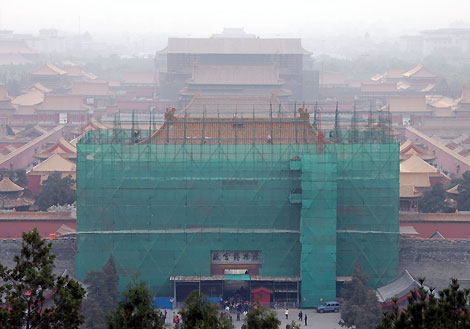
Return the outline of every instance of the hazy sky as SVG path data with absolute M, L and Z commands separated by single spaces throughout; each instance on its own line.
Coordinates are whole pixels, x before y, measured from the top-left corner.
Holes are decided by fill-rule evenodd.
M 0 12 L 1 28 L 22 32 L 35 33 L 41 28 L 54 28 L 71 32 L 78 32 L 80 16 L 81 31 L 88 31 L 93 34 L 113 33 L 118 34 L 129 32 L 164 34 L 179 36 L 207 36 L 221 31 L 223 27 L 244 27 L 247 32 L 263 36 L 293 36 L 347 34 L 360 34 L 367 31 L 374 35 L 374 31 L 397 34 L 411 32 L 422 29 L 446 27 L 450 24 L 462 23 L 468 25 L 470 21 L 470 0 L 448 0 L 444 1 L 430 0 L 332 0 L 320 1 L 238 0 L 234 1 L 222 0 L 217 1 L 201 0 L 186 1 L 176 0 L 79 0 L 0 0 Z

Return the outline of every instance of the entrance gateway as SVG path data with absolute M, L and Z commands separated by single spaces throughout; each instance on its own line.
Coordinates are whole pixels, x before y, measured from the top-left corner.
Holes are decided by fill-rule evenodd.
M 277 305 L 280 307 L 292 307 L 299 304 L 300 298 L 300 278 L 296 277 L 266 276 L 260 275 L 262 268 L 262 252 L 258 250 L 218 250 L 211 251 L 210 276 L 189 276 L 185 275 L 169 277 L 174 284 L 174 297 L 177 307 L 182 306 L 186 298 L 192 291 L 197 290 L 201 293 L 209 298 L 212 302 L 219 302 L 222 300 L 232 300 L 236 302 L 254 302 L 258 300 L 273 306 Z M 263 298 L 260 300 L 260 290 Z

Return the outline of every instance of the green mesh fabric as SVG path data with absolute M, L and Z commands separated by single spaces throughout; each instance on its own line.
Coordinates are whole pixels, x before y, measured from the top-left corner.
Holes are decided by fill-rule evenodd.
M 173 285 L 169 276 L 210 275 L 211 262 L 210 253 L 214 250 L 260 250 L 262 257 L 260 276 L 301 277 L 301 299 L 304 307 L 316 306 L 321 300 L 335 299 L 336 276 L 350 276 L 356 259 L 360 260 L 374 287 L 392 279 L 398 272 L 399 191 L 398 187 L 399 145 L 391 142 L 376 144 L 326 144 L 319 155 L 317 145 L 297 144 L 278 145 L 268 144 L 236 145 L 178 144 L 129 144 L 130 132 L 89 132 L 79 143 L 77 149 L 77 173 L 78 251 L 76 259 L 76 274 L 82 280 L 88 271 L 101 269 L 110 254 L 114 256 L 120 276 L 121 290 L 135 273 L 148 282 L 153 295 L 173 296 Z

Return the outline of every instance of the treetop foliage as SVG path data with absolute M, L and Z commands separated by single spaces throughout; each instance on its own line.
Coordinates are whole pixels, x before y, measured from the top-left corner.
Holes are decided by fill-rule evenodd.
M 106 329 L 106 318 L 116 306 L 120 299 L 118 287 L 119 281 L 119 277 L 115 265 L 114 259 L 111 254 L 104 266 L 100 271 L 92 271 L 88 272 L 84 281 L 87 286 L 88 293 L 82 308 L 82 312 L 85 317 L 85 325 L 87 328 L 102 329 Z
M 362 270 L 359 261 L 356 261 L 351 282 L 346 283 L 346 287 L 342 290 L 341 295 L 344 300 L 341 309 L 341 315 L 342 319 L 346 325 L 351 326 L 355 325 L 358 329 L 372 329 L 380 322 L 381 314 L 381 308 L 374 290 L 367 288 L 368 277 Z
M 408 305 L 405 309 L 400 310 L 395 299 L 392 312 L 388 314 L 384 314 L 381 324 L 377 326 L 377 329 L 415 329 L 428 328 L 451 329 L 466 329 L 470 328 L 470 315 L 468 306 L 470 290 L 466 289 L 460 289 L 457 279 L 452 279 L 449 287 L 438 292 L 438 298 L 436 297 L 434 289 L 426 289 L 424 285 L 424 279 L 419 279 L 420 287 L 416 290 L 411 292 L 411 296 L 408 297 Z
M 245 321 L 247 329 L 276 329 L 280 327 L 281 321 L 277 317 L 276 313 L 272 310 L 258 304 L 248 312 Z M 295 321 L 291 325 L 292 329 L 299 328 L 295 325 Z
M 12 270 L 0 265 L 0 282 L 4 282 L 0 287 L 0 300 L 4 301 L 6 308 L 0 308 L 0 323 L 3 329 L 48 329 L 52 328 L 79 329 L 83 321 L 83 317 L 80 313 L 80 308 L 85 291 L 78 282 L 72 279 L 67 275 L 57 276 L 53 273 L 55 256 L 51 252 L 51 244 L 42 239 L 36 229 L 28 233 L 23 233 L 22 247 L 19 255 L 14 256 L 15 266 Z
M 183 320 L 181 329 L 229 329 L 233 328 L 227 318 L 221 318 L 219 317 L 217 305 L 210 302 L 207 297 L 202 296 L 196 289 L 188 296 L 185 302 L 185 305 L 181 312 L 182 320 Z
M 39 209 L 43 211 L 47 210 L 50 206 L 55 205 L 61 205 L 70 204 L 74 203 L 76 198 L 75 193 L 72 189 L 74 182 L 70 175 L 63 178 L 61 177 L 61 173 L 57 172 L 54 172 L 48 176 L 48 177 L 43 183 L 41 192 L 36 196 L 36 203 Z
M 458 189 L 459 193 L 457 196 L 457 209 L 460 211 L 469 211 L 470 209 L 470 171 L 466 171 L 468 172 L 463 173 L 461 182 Z
M 107 325 L 108 329 L 161 329 L 163 326 L 158 309 L 154 308 L 149 290 L 145 282 L 141 281 L 137 282 L 135 277 L 130 284 L 129 284 L 115 310 L 108 318 Z

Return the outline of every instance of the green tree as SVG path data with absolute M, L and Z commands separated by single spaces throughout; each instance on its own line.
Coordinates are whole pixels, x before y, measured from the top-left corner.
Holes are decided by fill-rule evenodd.
M 75 201 L 76 197 L 75 193 L 72 189 L 74 182 L 70 175 L 63 178 L 61 177 L 61 173 L 57 172 L 53 172 L 43 183 L 41 191 L 36 197 L 36 203 L 39 209 L 44 211 L 48 209 L 50 206 L 59 204 L 60 205 L 71 204 Z
M 281 321 L 277 317 L 275 311 L 269 309 L 258 304 L 248 312 L 245 319 L 245 323 L 248 329 L 276 329 L 280 327 Z M 291 328 L 296 328 L 296 327 L 291 325 Z M 292 323 L 294 326 L 295 324 L 293 321 Z
M 351 282 L 346 283 L 346 287 L 342 290 L 341 295 L 344 300 L 341 311 L 341 317 L 345 324 L 349 326 L 355 325 L 358 329 L 372 329 L 380 322 L 381 316 L 381 308 L 375 293 L 372 289 L 367 288 L 367 275 L 362 272 L 359 261 L 356 262 Z
M 164 328 L 158 310 L 152 306 L 152 302 L 149 290 L 145 282 L 133 279 L 124 292 L 122 301 L 119 302 L 114 312 L 108 317 L 107 324 L 108 329 L 157 329 Z
M 457 196 L 457 209 L 460 211 L 469 211 L 470 209 L 470 171 L 466 171 L 462 176 L 462 181 L 461 181 L 458 189 L 459 193 Z
M 205 297 L 199 294 L 199 292 L 195 290 L 187 297 L 184 308 L 182 309 L 181 314 L 183 322 L 182 325 L 182 329 L 228 329 L 232 327 L 226 318 L 219 318 L 217 305 L 213 304 Z
M 438 293 L 439 299 L 435 296 L 433 289 L 428 289 L 424 287 L 424 279 L 420 279 L 420 286 L 417 291 L 412 291 L 408 299 L 408 305 L 404 310 L 400 310 L 395 302 L 392 312 L 383 316 L 381 324 L 377 326 L 377 329 L 415 329 L 428 328 L 451 329 L 466 329 L 470 328 L 470 315 L 468 307 L 469 297 L 469 289 L 461 290 L 456 279 L 452 279 L 449 287 L 444 289 Z
M 82 308 L 82 312 L 85 317 L 85 325 L 87 328 L 102 329 L 106 328 L 106 317 L 115 307 L 119 301 L 119 293 L 118 289 L 119 277 L 115 265 L 114 259 L 111 255 L 101 271 L 92 271 L 88 272 L 84 281 L 87 286 L 88 293 Z
M 79 313 L 85 291 L 78 282 L 72 279 L 67 275 L 58 277 L 53 274 L 55 256 L 51 254 L 51 244 L 42 239 L 36 229 L 28 233 L 23 233 L 22 247 L 19 254 L 14 257 L 16 264 L 14 268 L 10 269 L 0 265 L 0 300 L 5 302 L 7 308 L 0 308 L 0 323 L 2 329 L 38 329 L 55 328 L 74 329 L 80 327 L 83 321 L 83 316 Z M 46 297 L 52 295 L 52 305 L 46 304 Z
M 430 191 L 425 191 L 423 196 L 418 203 L 419 211 L 425 213 L 443 213 L 454 212 L 446 203 L 446 199 L 447 197 L 446 192 L 441 183 L 436 183 Z
M 28 180 L 27 178 L 25 169 L 21 169 L 11 170 L 4 168 L 0 168 L 0 179 L 2 179 L 5 177 L 7 177 L 16 184 L 22 187 L 26 188 L 28 184 Z

